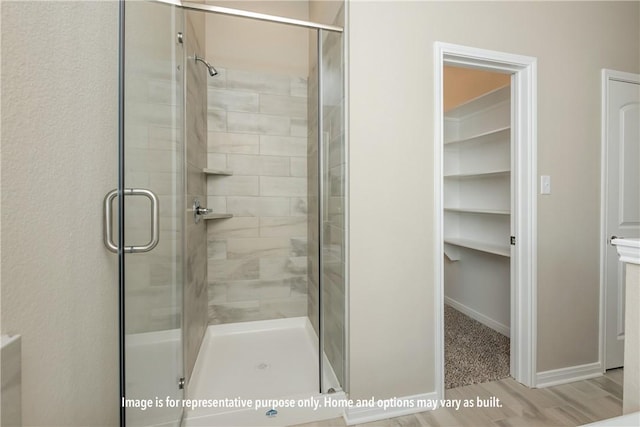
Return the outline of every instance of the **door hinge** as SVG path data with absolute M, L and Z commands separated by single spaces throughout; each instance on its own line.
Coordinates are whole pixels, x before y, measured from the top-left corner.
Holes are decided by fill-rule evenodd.
M 185 383 L 185 379 L 186 378 L 182 377 L 178 380 L 178 385 L 179 389 L 184 389 Z
M 511 245 L 515 245 L 516 243 L 516 237 L 514 236 L 510 236 L 510 243 Z

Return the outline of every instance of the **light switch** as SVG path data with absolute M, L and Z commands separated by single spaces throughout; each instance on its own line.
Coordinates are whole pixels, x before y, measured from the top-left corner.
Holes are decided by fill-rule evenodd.
M 551 194 L 551 181 L 550 176 L 544 175 L 540 177 L 540 194 L 546 195 Z

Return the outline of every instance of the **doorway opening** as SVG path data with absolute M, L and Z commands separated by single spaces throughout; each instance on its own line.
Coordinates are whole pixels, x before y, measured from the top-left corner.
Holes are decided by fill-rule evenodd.
M 436 236 L 436 333 L 438 348 L 435 359 L 436 391 L 440 398 L 445 394 L 445 303 L 462 314 L 482 321 L 488 330 L 510 335 L 508 373 L 519 382 L 530 387 L 535 386 L 535 359 L 536 315 L 535 309 L 536 241 L 536 58 L 435 42 L 435 145 L 434 168 L 435 174 Z M 479 93 L 463 106 L 445 112 L 445 66 L 506 75 L 509 84 Z M 500 277 L 502 284 L 492 297 L 482 293 L 484 309 L 502 307 L 502 313 L 496 316 L 485 314 L 456 299 L 455 284 L 481 263 L 484 274 L 471 276 L 471 293 L 480 291 L 478 283 L 492 286 L 490 276 Z M 471 268 L 460 268 L 463 259 Z M 446 287 L 445 282 L 454 283 L 454 287 Z M 490 268 L 485 267 L 487 262 L 494 263 Z M 465 116 L 476 117 L 466 121 Z M 485 118 L 477 120 L 484 113 Z
M 513 169 L 511 159 L 511 74 L 445 65 L 443 72 L 444 94 L 443 104 L 444 120 L 443 160 L 444 280 L 445 389 L 501 379 L 510 376 L 511 257 L 510 240 L 512 225 L 512 185 Z

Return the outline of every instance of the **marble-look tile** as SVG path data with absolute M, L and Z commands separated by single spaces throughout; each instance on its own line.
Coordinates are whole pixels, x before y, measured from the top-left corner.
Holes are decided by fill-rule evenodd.
M 307 115 L 307 99 L 302 97 L 276 95 L 260 94 L 260 111 L 261 113 L 285 116 L 292 118 L 304 119 Z
M 251 175 L 256 176 L 260 175 L 261 163 L 261 157 L 257 155 L 233 154 L 227 154 L 227 168 L 232 171 L 234 175 Z
M 264 177 L 260 177 L 260 195 L 263 196 L 299 197 L 305 197 L 307 194 L 307 182 L 305 178 L 295 177 Z
M 147 100 L 152 103 L 155 103 L 171 105 L 175 105 L 176 99 L 174 91 L 175 89 L 175 85 L 173 81 L 161 79 L 149 79 L 147 82 L 147 94 L 148 92 Z
M 131 149 L 127 151 L 127 156 L 126 172 L 165 172 L 170 173 L 174 171 L 174 162 L 176 155 L 173 151 L 165 150 Z
M 208 152 L 236 154 L 259 154 L 259 135 L 251 134 L 245 134 L 221 132 L 210 132 L 208 134 Z
M 307 177 L 307 157 L 292 157 L 291 160 L 290 175 L 296 177 Z
M 209 220 L 207 226 L 207 235 L 210 240 L 217 239 L 222 239 L 232 237 L 259 237 L 259 218 L 249 217 L 234 217 L 229 219 L 217 220 Z
M 303 77 L 290 77 L 290 96 L 302 97 L 306 98 L 308 89 L 307 84 L 307 79 Z
M 149 148 L 149 141 L 150 127 L 144 124 L 145 123 L 139 124 L 126 123 L 125 126 L 125 137 L 129 148 Z
M 261 216 L 265 217 L 276 216 L 289 216 L 289 199 L 282 197 L 230 197 L 227 198 L 228 212 L 234 214 L 234 216 Z
M 306 257 L 271 257 L 267 258 L 261 258 L 259 261 L 259 274 L 261 279 L 287 278 L 306 274 L 307 266 L 307 261 Z
M 207 167 L 211 169 L 226 170 L 227 168 L 227 155 L 213 152 L 209 152 L 207 155 Z
M 238 91 L 210 88 L 209 88 L 208 93 L 208 105 L 209 109 L 213 109 L 229 111 L 244 112 L 259 112 L 259 98 L 258 94 L 244 91 Z
M 291 246 L 290 256 L 296 257 L 305 256 L 308 254 L 308 243 L 306 238 L 295 237 L 290 239 L 290 248 Z
M 289 135 L 291 123 L 289 117 L 273 115 L 248 113 L 228 112 L 226 115 L 228 132 L 235 132 L 259 134 L 274 135 Z M 210 128 L 213 130 L 225 130 L 218 128 Z
M 245 259 L 223 260 L 209 260 L 208 262 L 208 271 L 209 281 L 247 280 L 258 279 L 259 277 L 259 259 Z
M 270 299 L 286 299 L 290 297 L 291 293 L 291 284 L 284 280 L 255 280 L 251 281 L 226 282 L 227 292 L 227 298 L 228 302 L 259 300 L 262 306 L 262 301 Z
M 150 188 L 158 195 L 171 195 L 178 194 L 182 191 L 183 185 L 183 178 L 181 174 L 170 172 L 153 172 L 147 174 L 131 174 L 127 175 L 127 186 L 134 187 Z M 144 175 L 146 178 L 146 183 L 143 182 L 140 175 Z M 190 180 L 187 177 L 187 182 Z
M 307 230 L 307 222 L 305 217 L 265 217 L 260 219 L 260 237 L 273 237 L 306 236 Z
M 264 197 L 260 197 L 260 217 L 280 217 L 289 215 L 289 199 L 285 197 L 266 197 L 262 196 Z
M 248 301 L 228 303 L 214 303 L 209 305 L 209 320 L 210 324 L 217 324 L 232 323 L 255 320 L 260 320 L 260 315 L 259 302 L 257 301 Z
M 222 260 L 227 259 L 227 240 L 212 240 L 207 241 L 207 255 L 209 260 Z
M 227 282 L 208 282 L 208 297 L 209 305 L 216 303 L 222 303 L 227 302 L 227 287 L 223 284 Z
M 307 84 L 306 79 L 245 71 L 226 70 L 223 83 L 213 85 L 209 80 L 209 94 L 218 98 L 209 100 L 210 110 L 225 110 L 226 115 L 211 111 L 216 116 L 208 118 L 215 123 L 208 134 L 208 167 L 231 170 L 234 177 L 211 177 L 207 179 L 208 203 L 213 206 L 214 198 L 219 211 L 232 213 L 234 218 L 222 221 L 208 221 L 209 246 L 216 242 L 215 254 L 209 258 L 209 269 L 216 267 L 221 271 L 208 273 L 211 277 L 232 276 L 237 278 L 215 280 L 208 288 L 216 290 L 216 297 L 209 307 L 211 323 L 254 320 L 282 317 L 287 313 L 306 313 L 306 302 L 291 310 L 291 298 L 306 299 L 307 280 L 306 265 L 308 246 L 306 242 L 307 226 Z M 232 263 L 243 259 L 258 261 L 258 277 L 243 277 L 254 275 L 254 265 L 239 265 Z M 265 299 L 280 299 L 279 304 L 268 306 L 260 305 Z M 289 295 L 267 291 L 271 286 L 281 290 L 288 289 Z M 228 299 L 229 280 L 233 280 L 235 294 Z M 227 305 L 241 297 L 244 305 Z M 257 97 L 260 113 L 256 114 L 254 101 Z M 212 264 L 223 261 L 233 262 L 229 265 Z M 258 178 L 258 191 L 253 185 Z
M 290 200 L 290 216 L 302 216 L 306 217 L 308 213 L 307 197 L 291 197 Z
M 225 132 L 227 129 L 227 113 L 222 110 L 209 110 L 207 113 L 207 128 L 209 132 L 217 131 L 218 132 Z
M 259 193 L 259 176 L 251 176 L 233 175 L 231 176 L 208 176 L 208 190 L 211 195 L 224 196 L 257 196 Z
M 278 237 L 261 237 L 259 238 L 230 238 L 226 240 L 227 256 L 228 259 L 255 259 L 265 257 L 276 257 L 289 256 L 290 250 L 290 242 L 288 238 Z
M 221 196 L 215 196 L 207 195 L 206 198 L 206 203 L 205 207 L 212 209 L 212 212 L 219 213 L 228 213 L 227 202 L 227 197 Z
M 290 134 L 291 136 L 302 137 L 306 138 L 308 134 L 307 119 L 291 119 Z
M 187 195 L 206 195 L 206 180 L 201 168 L 197 168 L 191 164 L 187 164 L 187 177 L 186 187 Z M 182 183 L 174 176 L 165 176 L 164 178 L 169 182 L 164 183 L 168 186 L 169 191 L 161 194 L 180 194 L 182 189 L 180 188 Z M 163 183 L 159 183 L 160 186 Z
M 294 158 L 279 156 L 261 156 L 260 171 L 260 176 L 278 176 L 285 177 L 290 175 L 290 160 L 296 159 Z
M 306 315 L 306 309 L 307 301 L 306 296 L 296 296 L 292 297 L 279 299 L 270 299 L 260 300 L 260 310 L 265 316 L 265 318 L 277 318 L 300 317 Z
M 345 174 L 344 165 L 340 165 L 329 169 L 329 176 L 330 180 L 329 185 L 329 194 L 332 196 L 343 196 L 344 192 L 345 182 L 344 183 Z
M 182 128 L 168 124 L 164 126 L 148 126 L 148 149 L 165 150 L 177 150 L 183 148 L 183 143 Z
M 227 154 L 227 168 L 231 170 L 234 175 L 248 175 L 271 176 L 288 176 L 290 168 L 289 157 L 273 156 L 265 156 L 238 154 Z
M 286 95 L 290 93 L 290 82 L 288 77 L 260 72 L 255 72 L 240 70 L 232 70 L 228 69 L 226 77 L 226 87 L 229 89 L 235 89 L 261 93 L 280 94 Z
M 206 79 L 208 88 L 226 88 L 226 78 L 227 72 L 226 68 L 216 67 L 218 74 L 214 78 L 210 78 Z
M 296 157 L 307 157 L 307 142 L 306 138 L 300 137 L 280 136 L 260 135 L 260 154 L 265 155 L 287 156 Z
M 130 117 L 132 121 L 149 124 L 149 126 L 170 127 L 179 113 L 180 108 L 176 106 L 146 102 L 133 102 L 127 104 L 128 108 L 128 117 Z

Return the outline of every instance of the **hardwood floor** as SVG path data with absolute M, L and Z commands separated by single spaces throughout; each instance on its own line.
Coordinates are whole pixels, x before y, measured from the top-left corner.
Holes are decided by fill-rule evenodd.
M 488 399 L 493 396 L 499 398 L 503 406 L 499 408 L 481 408 L 441 409 L 364 424 L 360 426 L 399 427 L 475 426 L 576 426 L 621 415 L 622 405 L 623 369 L 610 370 L 603 377 L 540 389 L 530 389 L 509 378 L 497 381 L 461 387 L 447 390 L 446 399 Z M 301 425 L 297 427 L 342 427 L 346 425 L 341 417 L 321 422 Z

